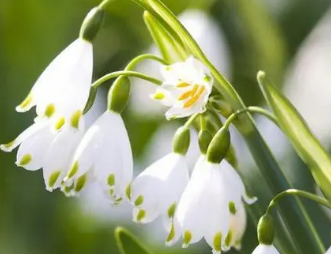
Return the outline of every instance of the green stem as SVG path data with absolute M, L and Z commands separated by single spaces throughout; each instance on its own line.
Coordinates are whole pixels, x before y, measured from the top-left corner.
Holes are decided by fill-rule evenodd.
M 252 113 L 257 113 L 265 116 L 272 121 L 278 126 L 278 123 L 276 118 L 268 111 L 262 108 L 253 106 L 251 106 L 246 108 L 240 109 L 235 112 L 228 117 L 224 125 L 227 128 L 229 128 L 230 124 L 240 116 L 240 114 L 247 113 L 247 112 Z
M 155 55 L 151 54 L 144 54 L 140 55 L 131 60 L 129 64 L 126 66 L 125 71 L 129 71 L 131 70 L 138 64 L 142 61 L 147 59 L 154 60 L 164 65 L 169 65 L 169 63 L 163 59 Z
M 98 6 L 99 8 L 104 10 L 107 5 L 112 1 L 114 0 L 105 0 L 101 2 Z
M 121 76 L 135 77 L 148 81 L 157 85 L 161 85 L 162 83 L 162 81 L 160 80 L 149 76 L 138 72 L 130 71 L 117 71 L 115 72 L 114 72 L 107 74 L 100 78 L 92 84 L 92 87 L 96 88 L 100 86 L 103 83 L 111 79 Z
M 287 196 L 299 196 L 304 197 L 313 201 L 330 209 L 331 209 L 331 205 L 329 201 L 323 198 L 311 193 L 300 190 L 294 189 L 289 189 L 278 194 L 272 199 L 267 209 L 266 213 L 269 213 L 274 206 L 276 206 L 277 202 L 278 202 L 283 198 Z
M 184 126 L 187 127 L 189 127 L 192 123 L 193 125 L 193 123 L 195 120 L 200 114 L 201 113 L 197 113 L 193 115 L 186 121 L 186 122 Z

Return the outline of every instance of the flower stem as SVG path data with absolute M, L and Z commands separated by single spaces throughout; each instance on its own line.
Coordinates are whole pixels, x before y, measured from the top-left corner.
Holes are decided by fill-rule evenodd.
M 313 201 L 330 209 L 331 209 L 331 203 L 327 200 L 314 194 L 305 191 L 294 189 L 289 189 L 287 190 L 282 192 L 276 195 L 271 201 L 267 209 L 266 213 L 269 213 L 274 206 L 284 197 L 289 196 L 299 196 L 304 197 Z
M 108 4 L 113 0 L 104 0 L 99 4 L 98 8 L 99 6 L 99 8 L 104 10 L 107 5 Z
M 240 109 L 235 112 L 228 117 L 224 125 L 227 129 L 231 123 L 238 118 L 241 114 L 249 112 L 252 113 L 257 113 L 263 115 L 272 121 L 278 126 L 278 123 L 276 118 L 268 111 L 262 108 L 253 106 L 251 106 L 246 108 Z
M 137 64 L 146 59 L 154 60 L 164 65 L 169 65 L 169 63 L 163 59 L 155 55 L 151 54 L 143 54 L 141 55 L 140 55 L 131 60 L 129 64 L 126 66 L 125 71 L 129 71 L 133 69 Z
M 130 71 L 117 71 L 115 72 L 114 72 L 107 74 L 100 78 L 92 84 L 92 87 L 96 88 L 100 86 L 103 83 L 111 79 L 121 76 L 135 77 L 148 81 L 157 85 L 161 85 L 162 83 L 162 81 L 160 80 L 149 76 L 138 72 Z
M 201 113 L 197 113 L 193 115 L 186 121 L 187 122 L 183 125 L 188 128 L 200 114 Z

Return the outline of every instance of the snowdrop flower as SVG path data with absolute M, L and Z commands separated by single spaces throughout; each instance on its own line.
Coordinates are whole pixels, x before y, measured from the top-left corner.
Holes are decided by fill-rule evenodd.
M 162 73 L 164 80 L 163 84 L 155 90 L 157 92 L 150 97 L 171 108 L 166 113 L 166 117 L 168 120 L 174 118 L 184 117 L 205 111 L 205 106 L 208 100 L 209 94 L 211 93 L 213 84 L 213 78 L 209 70 L 200 62 L 191 56 L 184 62 L 180 62 L 167 66 L 163 66 Z
M 257 246 L 252 253 L 253 254 L 279 254 L 278 250 L 272 245 L 269 245 L 261 244 Z
M 147 223 L 152 221 L 160 215 L 163 216 L 166 228 L 170 230 L 171 223 L 174 216 L 177 204 L 189 180 L 189 171 L 185 160 L 185 156 L 189 146 L 190 132 L 187 127 L 180 127 L 176 133 L 174 141 L 174 151 L 165 156 L 151 165 L 139 175 L 133 182 L 131 186 L 131 193 L 130 197 L 133 205 L 135 206 L 133 212 L 133 218 L 135 222 Z
M 216 134 L 209 146 L 208 150 L 206 155 L 202 155 L 197 162 L 190 180 L 179 202 L 175 215 L 174 222 L 167 240 L 167 244 L 172 244 L 178 240 L 181 235 L 183 239 L 183 247 L 188 247 L 188 245 L 198 242 L 204 237 L 206 241 L 212 248 L 214 253 L 219 253 L 223 250 L 227 250 L 233 246 L 239 249 L 241 238 L 246 226 L 246 217 L 242 201 L 243 199 L 249 204 L 253 203 L 257 199 L 247 197 L 243 183 L 239 175 L 226 160 L 223 159 L 229 147 L 230 143 L 229 138 L 224 138 L 224 134 L 220 135 Z M 223 149 L 219 149 L 218 144 L 222 144 Z M 224 146 L 224 141 L 229 144 Z M 225 135 L 229 135 L 227 131 Z
M 246 217 L 243 204 L 241 200 L 244 198 L 251 204 L 256 199 L 250 199 L 245 195 L 245 191 L 241 180 L 234 169 L 224 159 L 221 164 L 210 163 L 202 156 L 197 163 L 196 167 L 193 171 L 192 177 L 181 198 L 178 207 L 175 217 L 183 237 L 183 247 L 187 247 L 190 244 L 197 242 L 203 237 L 212 248 L 214 253 L 220 253 L 221 249 L 226 250 L 233 246 L 240 248 L 241 238 L 245 230 L 246 224 Z M 176 226 L 174 226 L 173 237 L 180 237 L 176 231 Z M 169 241 L 174 240 L 170 238 Z
M 36 106 L 37 115 L 40 117 L 46 116 L 51 118 L 55 123 L 69 120 L 73 115 L 83 111 L 88 98 L 92 80 L 93 62 L 93 50 L 92 41 L 97 31 L 101 24 L 103 13 L 100 9 L 95 8 L 88 14 L 83 23 L 80 36 L 59 54 L 48 66 L 40 76 L 34 85 L 26 99 L 15 109 L 19 112 L 25 112 Z M 92 29 L 90 23 L 96 24 Z
M 72 194 L 78 194 L 90 181 L 97 180 L 105 191 L 109 195 L 113 202 L 118 202 L 124 197 L 126 189 L 129 185 L 131 181 L 133 172 L 133 162 L 131 148 L 127 132 L 121 116 L 115 112 L 108 110 L 96 120 L 96 121 L 87 131 L 79 145 L 74 155 L 70 170 L 65 179 L 66 183 L 72 186 Z
M 133 161 L 131 147 L 128 135 L 124 123 L 120 114 L 124 108 L 128 99 L 130 91 L 130 84 L 127 78 L 122 77 L 116 80 L 110 91 L 108 99 L 108 110 L 100 116 L 92 126 L 88 129 L 74 154 L 70 170 L 65 178 L 65 183 L 71 190 L 71 195 L 77 195 L 85 188 L 88 183 L 96 180 L 107 195 L 109 196 L 113 203 L 118 203 L 124 198 L 129 189 L 133 173 Z

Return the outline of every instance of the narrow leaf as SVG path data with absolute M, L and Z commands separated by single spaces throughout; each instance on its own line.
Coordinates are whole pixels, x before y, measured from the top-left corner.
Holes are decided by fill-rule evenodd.
M 271 83 L 266 77 L 265 72 L 259 72 L 257 77 L 261 89 L 269 105 L 272 109 L 279 122 L 280 127 L 287 136 L 295 149 L 303 161 L 308 165 L 315 180 L 329 201 L 331 201 L 331 161 L 327 152 L 312 132 L 305 121 L 296 109 L 285 96 L 282 95 Z
M 115 234 L 116 242 L 121 253 L 122 254 L 152 254 L 152 252 L 147 249 L 135 236 L 125 229 L 121 227 L 117 227 L 115 230 Z

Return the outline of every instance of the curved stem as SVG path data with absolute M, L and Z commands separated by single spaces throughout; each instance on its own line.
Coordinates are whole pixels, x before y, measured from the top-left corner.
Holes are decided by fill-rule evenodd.
M 265 116 L 272 121 L 278 126 L 278 123 L 276 118 L 268 111 L 262 108 L 253 106 L 251 106 L 246 108 L 240 109 L 235 112 L 228 117 L 224 125 L 227 129 L 231 123 L 241 114 L 249 112 L 252 113 L 257 113 Z
M 313 201 L 330 209 L 331 209 L 331 203 L 327 200 L 314 194 L 300 190 L 294 189 L 289 189 L 278 194 L 272 199 L 267 209 L 266 213 L 269 213 L 272 208 L 284 197 L 289 196 L 299 196 L 304 197 Z
M 103 83 L 111 79 L 115 78 L 119 76 L 128 76 L 135 77 L 148 81 L 157 85 L 161 85 L 162 83 L 162 81 L 160 80 L 149 76 L 138 72 L 130 71 L 118 71 L 114 72 L 107 74 L 104 76 L 100 78 L 92 84 L 92 87 L 96 88 L 100 86 Z
M 131 60 L 129 64 L 126 66 L 125 70 L 128 71 L 133 69 L 137 64 L 146 59 L 154 60 L 164 65 L 168 65 L 169 63 L 163 59 L 155 55 L 151 54 L 143 54 L 141 55 L 140 55 Z
M 184 126 L 187 127 L 189 127 L 200 114 L 201 113 L 197 113 L 193 115 L 192 115 L 186 122 Z
M 113 0 L 103 0 L 98 6 L 99 8 L 104 10 L 107 5 L 108 4 Z

